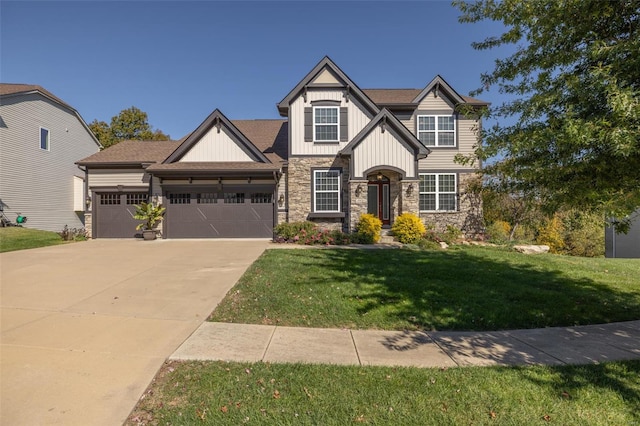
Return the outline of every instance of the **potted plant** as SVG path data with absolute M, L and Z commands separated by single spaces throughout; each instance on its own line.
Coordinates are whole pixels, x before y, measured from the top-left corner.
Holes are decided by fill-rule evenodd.
M 135 220 L 140 220 L 144 221 L 135 228 L 143 231 L 143 236 L 144 240 L 154 240 L 157 236 L 156 226 L 161 222 L 166 209 L 161 205 L 155 205 L 152 203 L 142 202 L 141 204 L 135 205 L 136 211 L 133 217 Z

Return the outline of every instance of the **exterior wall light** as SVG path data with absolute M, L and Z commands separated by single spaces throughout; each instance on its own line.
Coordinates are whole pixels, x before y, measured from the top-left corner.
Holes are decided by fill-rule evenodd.
M 90 207 L 91 203 L 91 196 L 87 196 L 85 200 L 85 202 L 87 209 Z
M 285 198 L 283 194 L 281 194 L 278 199 L 278 203 L 279 207 L 282 207 L 284 204 Z
M 362 193 L 363 189 L 361 184 L 358 184 L 355 190 L 355 193 L 356 197 L 360 197 L 360 196 Z
M 406 191 L 407 196 L 411 197 L 414 191 L 414 187 L 413 184 L 409 184 Z

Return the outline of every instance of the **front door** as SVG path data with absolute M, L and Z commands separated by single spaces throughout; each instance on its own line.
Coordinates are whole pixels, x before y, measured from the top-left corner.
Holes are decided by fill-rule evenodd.
M 390 225 L 390 185 L 389 181 L 370 181 L 368 184 L 368 213 L 374 215 L 380 219 L 384 225 Z

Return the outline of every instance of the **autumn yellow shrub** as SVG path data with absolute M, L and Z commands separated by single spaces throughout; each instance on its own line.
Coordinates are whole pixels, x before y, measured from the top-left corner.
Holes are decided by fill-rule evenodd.
M 412 213 L 402 213 L 395 221 L 392 227 L 393 234 L 398 241 L 404 244 L 416 244 L 423 236 L 426 232 L 425 226 L 419 217 Z
M 538 230 L 536 241 L 539 244 L 549 245 L 551 253 L 563 253 L 565 246 L 563 235 L 564 230 L 562 221 L 557 214 L 553 216 L 553 217 L 544 221 L 542 225 Z
M 361 243 L 368 244 L 375 243 L 379 241 L 380 237 L 380 232 L 382 227 L 382 223 L 380 219 L 372 214 L 362 214 L 356 227 L 356 232 L 358 236 L 357 240 Z

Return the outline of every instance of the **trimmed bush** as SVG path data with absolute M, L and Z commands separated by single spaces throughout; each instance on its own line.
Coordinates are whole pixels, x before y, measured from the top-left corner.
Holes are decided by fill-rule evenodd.
M 298 242 L 303 230 L 305 235 L 313 234 L 317 230 L 317 226 L 314 222 L 307 221 L 301 222 L 289 222 L 279 223 L 274 229 L 275 234 L 280 242 Z
M 565 247 L 563 236 L 564 228 L 563 224 L 558 215 L 556 213 L 552 218 L 545 220 L 544 224 L 539 228 L 536 240 L 538 244 L 549 245 L 551 253 L 561 253 L 564 251 Z
M 392 232 L 398 241 L 404 244 L 416 244 L 420 240 L 426 232 L 425 226 L 419 217 L 412 213 L 402 213 L 395 221 L 392 227 Z
M 356 236 L 354 237 L 360 244 L 370 244 L 378 242 L 380 238 L 380 232 L 382 228 L 382 223 L 380 219 L 372 214 L 362 214 L 356 227 Z

